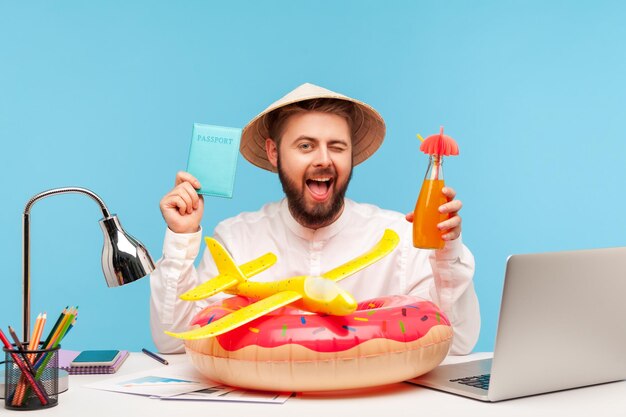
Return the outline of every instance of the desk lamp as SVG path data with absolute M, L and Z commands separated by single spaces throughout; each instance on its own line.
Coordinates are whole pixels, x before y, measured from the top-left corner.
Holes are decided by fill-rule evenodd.
M 30 218 L 30 211 L 33 204 L 39 200 L 52 195 L 70 193 L 77 193 L 89 196 L 98 203 L 104 216 L 99 222 L 104 235 L 104 243 L 102 253 L 102 267 L 108 287 L 116 287 L 132 282 L 149 274 L 154 270 L 154 263 L 143 244 L 135 239 L 124 231 L 116 215 L 112 215 L 100 197 L 88 189 L 76 187 L 66 187 L 44 191 L 32 197 L 25 206 L 23 217 L 23 339 L 27 344 L 30 332 Z

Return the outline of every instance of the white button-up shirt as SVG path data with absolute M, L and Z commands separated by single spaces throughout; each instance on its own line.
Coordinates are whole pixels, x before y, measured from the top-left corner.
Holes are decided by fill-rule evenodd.
M 239 265 L 271 251 L 277 255 L 278 261 L 267 270 L 251 278 L 255 281 L 267 282 L 299 275 L 318 276 L 364 253 L 377 243 L 386 228 L 395 230 L 402 240 L 393 252 L 374 264 L 338 283 L 359 301 L 386 295 L 407 294 L 434 301 L 452 322 L 454 337 L 451 354 L 469 354 L 478 339 L 480 319 L 478 301 L 473 287 L 474 257 L 459 239 L 446 242 L 444 249 L 434 251 L 417 249 L 412 246 L 412 227 L 403 214 L 346 199 L 344 209 L 339 218 L 329 226 L 314 230 L 303 227 L 291 216 L 286 199 L 268 204 L 259 211 L 244 213 L 219 223 L 213 236 L 223 244 Z M 202 231 L 190 234 L 177 234 L 167 229 L 162 254 L 151 276 L 151 326 L 154 342 L 160 352 L 183 352 L 182 341 L 165 335 L 164 329 L 177 332 L 187 330 L 192 317 L 215 298 L 195 303 L 181 300 L 177 296 L 218 275 L 217 269 L 209 251 L 205 250 L 198 268 L 194 269 L 194 261 L 200 249 Z

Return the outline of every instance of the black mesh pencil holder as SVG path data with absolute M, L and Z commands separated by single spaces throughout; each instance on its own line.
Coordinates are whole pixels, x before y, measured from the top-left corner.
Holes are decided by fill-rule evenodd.
M 10 350 L 4 347 L 5 355 L 5 408 L 16 410 L 34 410 L 52 407 L 58 404 L 59 382 L 58 353 L 60 345 L 56 348 L 19 351 L 15 346 Z M 26 361 L 27 357 L 30 361 L 30 367 Z

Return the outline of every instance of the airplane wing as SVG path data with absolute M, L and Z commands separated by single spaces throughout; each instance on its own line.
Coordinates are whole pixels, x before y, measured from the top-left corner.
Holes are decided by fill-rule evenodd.
M 302 298 L 302 295 L 294 291 L 283 291 L 258 301 L 219 319 L 202 327 L 185 332 L 180 333 L 164 332 L 168 335 L 182 339 L 191 340 L 202 339 L 217 336 L 227 332 L 247 323 L 268 313 L 289 304 Z
M 195 301 L 210 297 L 239 283 L 238 279 L 229 275 L 219 275 L 180 295 L 179 298 L 186 301 Z
M 378 243 L 369 251 L 350 261 L 323 274 L 322 277 L 332 280 L 336 282 L 341 280 L 359 271 L 376 262 L 394 250 L 399 243 L 400 239 L 397 233 L 390 229 L 385 229 L 384 234 Z

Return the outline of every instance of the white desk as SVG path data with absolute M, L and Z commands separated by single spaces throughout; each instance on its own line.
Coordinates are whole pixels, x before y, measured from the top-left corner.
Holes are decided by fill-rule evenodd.
M 288 400 L 285 404 L 266 404 L 172 401 L 153 400 L 146 397 L 88 389 L 84 385 L 110 377 L 137 372 L 163 366 L 154 360 L 141 353 L 133 353 L 115 375 L 92 375 L 70 376 L 70 390 L 59 395 L 59 404 L 55 407 L 45 410 L 27 412 L 28 415 L 99 417 L 99 416 L 114 417 L 140 416 L 145 417 L 173 416 L 254 417 L 398 417 L 409 416 L 420 417 L 457 416 L 461 417 L 472 416 L 576 416 L 593 417 L 626 415 L 626 381 L 494 403 L 485 403 L 403 383 L 347 394 L 326 396 L 301 394 Z M 164 355 L 172 365 L 187 360 L 186 355 Z M 12 415 L 25 412 L 6 410 L 1 401 L 0 415 Z M 484 352 L 462 358 L 468 360 L 489 357 Z

